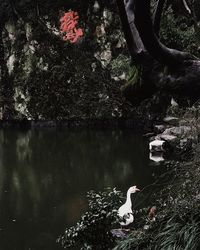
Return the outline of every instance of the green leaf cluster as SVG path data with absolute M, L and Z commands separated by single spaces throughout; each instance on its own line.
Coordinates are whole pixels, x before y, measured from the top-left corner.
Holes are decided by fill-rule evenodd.
M 114 239 L 110 231 L 117 222 L 117 209 L 121 203 L 121 199 L 122 193 L 114 189 L 107 189 L 101 192 L 90 191 L 87 193 L 88 203 L 88 212 L 84 213 L 76 225 L 66 229 L 65 234 L 59 237 L 58 242 L 61 243 L 64 248 L 72 249 L 74 246 L 78 246 L 80 250 L 81 249 L 109 249 L 114 243 Z

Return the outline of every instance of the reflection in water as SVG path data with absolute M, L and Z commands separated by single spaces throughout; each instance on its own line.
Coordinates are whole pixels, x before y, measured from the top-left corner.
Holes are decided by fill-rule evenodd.
M 28 130 L 28 131 L 5 129 L 0 131 L 0 249 L 5 250 L 26 250 L 41 249 L 43 250 L 60 249 L 55 242 L 58 235 L 63 232 L 65 227 L 74 224 L 78 219 L 83 211 L 87 210 L 87 202 L 85 198 L 85 193 L 91 189 L 101 190 L 105 187 L 115 187 L 124 191 L 130 186 L 135 184 L 141 187 L 153 182 L 148 164 L 148 146 L 141 136 L 135 134 L 131 131 L 72 131 L 61 129 L 48 129 Z
M 149 159 L 157 163 L 161 162 L 165 160 L 164 157 L 164 156 L 163 152 L 158 152 L 154 153 L 150 152 L 149 155 Z

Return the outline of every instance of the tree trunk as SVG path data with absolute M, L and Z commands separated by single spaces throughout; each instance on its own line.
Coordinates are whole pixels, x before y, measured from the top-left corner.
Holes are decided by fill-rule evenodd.
M 137 33 L 137 41 L 141 40 L 144 47 L 144 51 L 147 51 L 152 57 L 154 59 L 163 65 L 166 65 L 168 69 L 167 73 L 165 72 L 162 73 L 159 68 L 150 67 L 150 69 L 143 82 L 143 87 L 145 91 L 150 83 L 154 82 L 158 88 L 165 92 L 169 92 L 173 95 L 176 95 L 188 97 L 193 101 L 197 100 L 200 96 L 200 61 L 195 57 L 185 52 L 180 51 L 173 49 L 168 48 L 163 44 L 159 41 L 158 36 L 160 21 L 164 4 L 164 0 L 159 0 L 156 13 L 155 20 L 154 19 L 155 31 L 152 23 L 150 11 L 150 0 L 129 0 L 126 9 L 127 16 L 132 16 L 132 19 L 129 19 L 129 26 L 133 23 L 136 27 Z M 135 88 L 132 96 L 137 96 L 141 91 Z M 145 63 L 142 63 L 143 68 Z M 154 90 L 157 89 L 153 86 Z
M 117 0 L 118 10 L 119 8 L 119 13 L 124 33 L 127 43 L 132 59 L 135 63 L 140 63 L 144 61 L 149 56 L 146 50 L 140 37 L 137 29 L 135 25 L 134 6 L 134 1 L 126 0 Z
M 162 14 L 165 2 L 165 0 L 158 0 L 156 7 L 154 18 L 154 23 L 153 21 L 154 27 L 154 31 L 157 37 L 159 37 L 160 25 Z
M 174 49 L 170 49 L 168 48 L 160 42 L 155 34 L 152 23 L 150 13 L 150 0 L 135 0 L 136 2 L 135 18 L 136 26 L 139 32 L 141 38 L 145 47 L 151 56 L 157 60 L 161 63 L 162 63 L 169 66 L 173 66 L 181 63 L 185 60 L 194 59 L 194 57 L 187 53 L 179 51 Z

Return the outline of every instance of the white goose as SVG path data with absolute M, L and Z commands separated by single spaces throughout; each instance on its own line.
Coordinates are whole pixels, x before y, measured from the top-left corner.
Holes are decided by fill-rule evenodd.
M 134 218 L 132 208 L 131 194 L 133 193 L 137 193 L 135 192 L 140 191 L 136 186 L 133 186 L 128 189 L 127 194 L 126 202 L 118 209 L 118 214 L 120 221 L 121 222 L 119 222 L 122 227 L 125 227 L 132 223 L 134 220 Z

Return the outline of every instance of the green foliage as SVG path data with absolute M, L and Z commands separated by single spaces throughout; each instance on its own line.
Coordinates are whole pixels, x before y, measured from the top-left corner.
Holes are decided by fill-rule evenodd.
M 200 245 L 200 222 L 198 222 L 193 218 L 192 218 L 188 221 L 182 221 L 178 222 L 170 220 L 166 225 L 164 229 L 157 235 L 155 239 L 156 243 L 155 250 L 166 250 L 170 249 L 183 250 L 188 250 L 193 249 L 193 250 L 197 249 Z
M 79 246 L 81 250 L 82 249 L 108 249 L 114 244 L 114 239 L 111 234 L 110 231 L 114 226 L 117 222 L 117 209 L 121 203 L 121 199 L 122 193 L 114 189 L 108 189 L 102 192 L 97 192 L 91 191 L 87 193 L 88 203 L 89 207 L 87 213 L 83 214 L 78 223 L 74 226 L 66 229 L 65 234 L 58 239 L 58 242 L 62 244 L 63 247 L 71 249 L 75 246 Z
M 111 80 L 110 68 L 104 69 L 101 64 L 94 56 L 96 52 L 100 49 L 95 37 L 95 28 L 102 23 L 101 17 L 105 6 L 112 10 L 113 16 L 112 27 L 106 27 L 106 43 L 115 44 L 122 32 L 116 31 L 120 34 L 117 36 L 114 27 L 117 21 L 119 23 L 118 15 L 114 13 L 112 7 L 116 4 L 104 1 L 99 2 L 101 9 L 98 13 L 93 14 L 93 6 L 88 0 L 83 2 L 76 0 L 63 1 L 65 0 L 51 1 L 44 0 L 40 1 L 21 0 L 21 1 L 0 1 L 0 5 L 3 9 L 3 16 L 6 22 L 11 17 L 11 26 L 16 32 L 16 38 L 14 42 L 9 39 L 8 32 L 4 32 L 5 34 L 4 42 L 6 50 L 5 59 L 9 54 L 14 54 L 16 59 L 14 63 L 14 67 L 11 84 L 11 90 L 15 93 L 14 88 L 18 88 L 25 97 L 23 101 L 23 106 L 26 111 L 26 115 L 22 110 L 14 108 L 22 105 L 19 98 L 15 98 L 13 108 L 17 110 L 12 117 L 15 119 L 55 120 L 57 121 L 70 119 L 74 120 L 95 119 L 110 119 L 122 116 L 129 109 L 129 105 L 124 104 L 120 88 L 112 78 Z M 59 27 L 59 18 L 62 12 L 71 9 L 77 10 L 80 16 L 81 27 L 84 27 L 84 39 L 75 45 L 67 44 L 62 41 L 59 36 L 52 32 L 54 29 Z M 119 47 L 115 51 L 114 46 L 112 47 L 113 58 L 119 56 Z M 0 18 L 2 11 L 0 7 Z M 125 66 L 122 62 L 121 66 Z
M 130 65 L 130 59 L 126 56 L 122 54 L 120 54 L 115 60 L 114 58 L 111 65 L 111 69 L 113 72 L 113 74 L 119 75 L 124 73 L 122 72 L 125 72 L 129 71 Z
M 166 14 L 163 17 L 161 25 L 161 30 L 160 34 L 162 42 L 167 46 L 171 48 L 173 48 L 190 52 L 192 54 L 199 56 L 197 48 L 198 48 L 198 44 L 197 37 L 195 37 L 195 31 L 190 19 L 186 19 L 188 18 L 182 16 L 178 16 L 176 17 L 173 13 L 171 9 L 168 9 Z
M 137 84 L 141 85 L 142 81 L 141 76 L 141 66 L 133 65 L 134 66 L 130 67 L 129 74 L 128 84 L 132 84 L 133 85 Z
M 149 246 L 149 242 L 150 240 L 149 235 L 144 232 L 141 230 L 138 230 L 134 231 L 124 240 L 118 242 L 118 245 L 112 250 L 141 250 L 139 249 L 146 250 L 150 250 Z
M 195 154 L 193 160 L 188 162 L 182 162 L 177 165 L 173 162 L 172 166 L 171 175 L 174 176 L 168 185 L 167 185 L 158 193 L 154 196 L 157 209 L 156 221 L 148 224 L 146 221 L 147 228 L 143 226 L 146 224 L 141 225 L 137 230 L 133 230 L 131 234 L 124 240 L 118 241 L 118 243 L 114 250 L 168 250 L 190 250 L 188 249 L 196 250 L 200 249 L 200 216 L 199 212 L 200 206 L 199 200 L 200 200 L 199 188 L 200 182 L 200 159 L 199 155 L 200 145 L 197 145 L 194 154 Z
M 46 119 L 55 120 L 73 119 L 76 118 L 80 119 L 103 118 L 108 118 L 112 117 L 113 110 L 117 107 L 117 111 L 113 114 L 117 116 L 121 115 L 121 108 L 120 106 L 123 102 L 119 88 L 117 88 L 115 82 L 111 79 L 108 71 L 102 69 L 98 62 L 93 60 L 87 52 L 81 53 L 81 50 L 72 49 L 68 51 L 69 59 L 61 63 L 56 62 L 57 56 L 55 55 L 54 59 L 47 58 L 44 62 L 49 66 L 48 70 L 41 70 L 38 66 L 34 68 L 25 83 L 27 89 L 30 97 L 27 107 L 30 114 L 33 119 L 38 119 L 42 120 Z M 91 65 L 94 61 L 96 65 L 95 71 L 92 71 Z M 75 65 L 74 61 L 79 61 L 79 63 Z M 21 85 L 20 81 L 17 85 Z
M 160 213 L 156 222 L 149 225 L 149 229 L 145 230 L 141 228 L 132 232 L 127 239 L 118 242 L 118 245 L 113 250 L 137 250 L 141 249 L 146 250 L 172 250 L 170 249 L 179 250 L 195 250 L 199 249 L 200 245 L 200 221 L 199 210 L 198 206 L 195 207 L 193 202 L 188 203 L 184 201 L 180 202 L 178 206 L 174 200 L 169 208 L 163 208 L 162 215 Z

